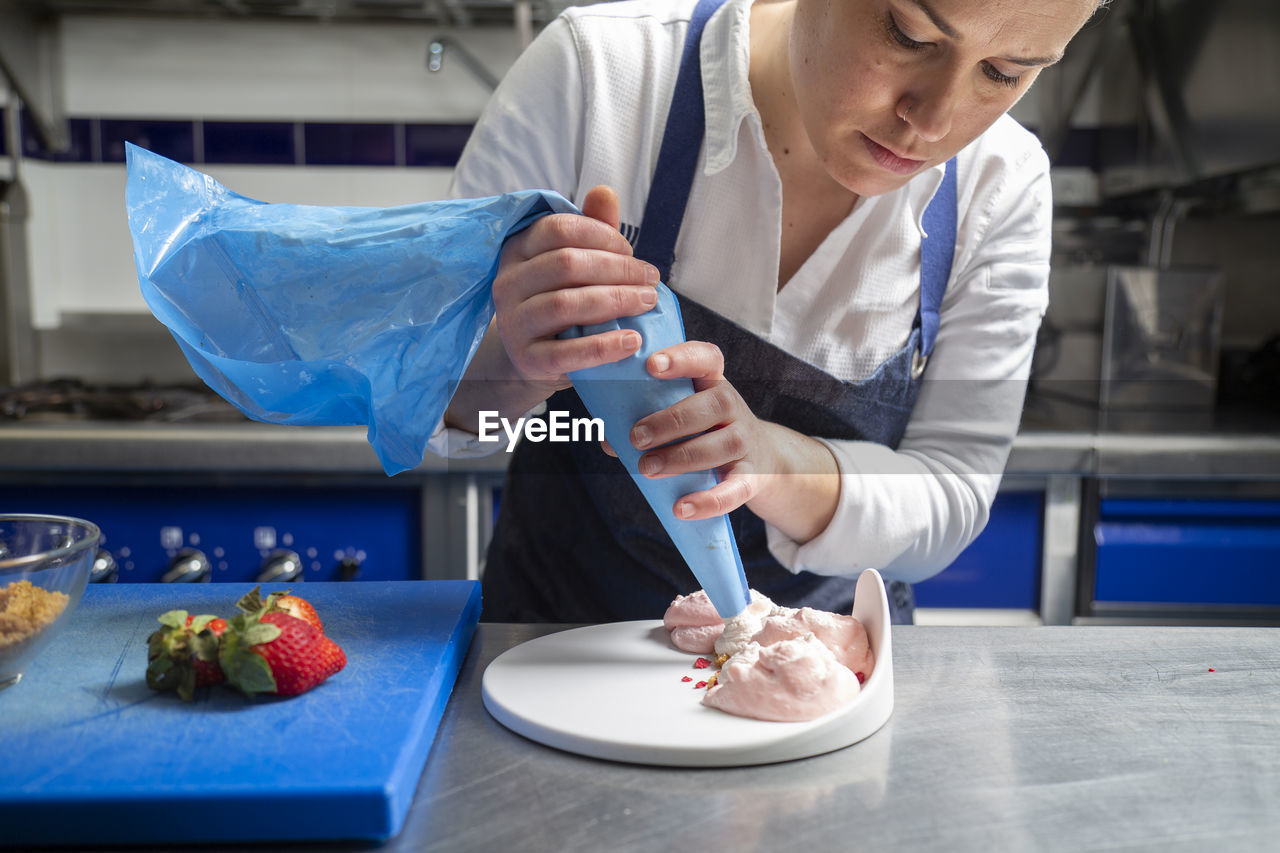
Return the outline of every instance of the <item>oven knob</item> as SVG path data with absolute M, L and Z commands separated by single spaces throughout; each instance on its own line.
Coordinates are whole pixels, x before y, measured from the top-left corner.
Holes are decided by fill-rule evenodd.
M 286 582 L 304 581 L 302 560 L 296 552 L 286 549 L 278 549 L 267 556 L 262 565 L 257 579 L 259 583 Z
M 362 561 L 355 557 L 349 556 L 342 559 L 338 564 L 336 570 L 339 581 L 352 581 L 358 579 L 361 569 Z
M 89 583 L 115 583 L 118 579 L 118 568 L 117 563 L 112 554 L 104 549 L 98 549 L 91 569 Z
M 207 557 L 202 551 L 192 548 L 182 549 L 170 562 L 168 571 L 162 576 L 161 580 L 166 583 L 187 582 L 210 582 L 212 573 L 212 567 Z

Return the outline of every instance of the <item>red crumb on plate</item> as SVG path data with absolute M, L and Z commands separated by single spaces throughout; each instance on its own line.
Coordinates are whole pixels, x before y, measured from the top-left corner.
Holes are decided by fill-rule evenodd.
M 693 667 L 697 669 L 704 669 L 709 667 L 711 663 L 707 658 L 699 657 L 694 661 Z
M 694 679 L 688 676 L 685 676 L 681 678 L 682 683 L 683 682 L 690 682 Z
M 700 689 L 706 687 L 708 683 L 707 681 L 699 681 L 694 685 L 696 689 Z

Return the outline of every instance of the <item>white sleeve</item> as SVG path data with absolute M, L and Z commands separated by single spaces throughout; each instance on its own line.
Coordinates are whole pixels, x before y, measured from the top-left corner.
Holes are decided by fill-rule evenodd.
M 455 198 L 476 198 L 527 189 L 553 189 L 573 201 L 582 156 L 585 103 L 582 70 L 573 30 L 563 15 L 552 21 L 516 60 L 487 103 L 463 151 L 453 175 L 449 194 Z
M 453 198 L 479 198 L 526 189 L 553 189 L 572 200 L 582 149 L 582 128 L 584 104 L 581 70 L 573 34 L 567 20 L 562 17 L 553 20 L 518 58 L 490 98 L 476 124 L 453 173 L 449 194 Z M 440 421 L 428 442 L 430 452 L 446 458 L 475 458 L 506 450 L 510 442 L 503 433 L 498 441 L 480 442 L 476 434 L 444 425 Z
M 940 329 L 917 402 L 898 450 L 870 442 L 826 441 L 838 462 L 841 476 L 841 493 L 834 519 L 822 533 L 802 546 L 772 526 L 766 526 L 772 554 L 791 570 L 833 575 L 878 568 L 886 578 L 918 583 L 944 569 L 984 528 L 1019 424 L 1037 331 L 1047 305 L 1052 206 L 1047 157 L 1038 149 L 1030 153 L 976 213 L 990 220 L 977 230 L 973 251 L 958 247 L 957 260 L 968 257 L 950 283 L 942 305 Z

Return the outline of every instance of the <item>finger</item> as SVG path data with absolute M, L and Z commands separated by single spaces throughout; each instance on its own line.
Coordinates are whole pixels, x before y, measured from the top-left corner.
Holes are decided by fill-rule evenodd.
M 720 380 L 714 385 L 699 391 L 660 411 L 642 418 L 633 425 L 629 437 L 636 448 L 642 450 L 652 447 L 658 447 L 712 430 L 726 426 L 750 415 L 745 404 L 730 383 Z
M 680 475 L 691 472 L 720 469 L 724 466 L 742 462 L 746 458 L 748 446 L 741 425 L 731 424 L 721 429 L 716 429 L 686 440 L 660 447 L 644 454 L 639 458 L 638 467 L 641 474 L 653 479 Z
M 601 443 L 602 450 L 608 455 L 612 457 L 617 458 L 618 455 L 613 449 L 607 440 L 602 440 Z
M 629 356 L 640 348 L 642 338 L 637 332 L 629 330 L 615 330 L 576 339 L 550 339 L 535 341 L 524 350 L 521 363 L 517 366 L 524 376 L 542 381 L 553 381 L 562 378 L 568 373 L 616 361 Z
M 649 357 L 645 365 L 650 374 L 658 378 L 688 378 L 694 380 L 695 390 L 700 390 L 724 379 L 724 358 L 719 348 L 713 344 L 700 341 L 689 341 L 659 350 Z
M 614 226 L 594 218 L 570 213 L 544 216 L 522 231 L 508 239 L 504 247 L 504 254 L 513 254 L 523 260 L 554 250 L 571 247 L 604 251 L 629 256 L 633 254 L 631 245 Z
M 724 476 L 720 482 L 710 489 L 689 494 L 677 500 L 673 507 L 674 515 L 681 520 L 692 521 L 717 517 L 728 513 L 748 503 L 759 491 L 759 479 L 745 462 Z
M 614 189 L 606 185 L 598 185 L 589 191 L 583 201 L 582 210 L 584 215 L 604 223 L 614 230 L 618 230 L 620 226 L 620 207 L 618 197 Z
M 544 253 L 515 265 L 503 265 L 494 284 L 494 299 L 499 308 L 525 301 L 537 294 L 593 285 L 643 287 L 653 291 L 660 277 L 657 268 L 643 261 L 614 253 L 578 248 L 563 248 Z
M 568 288 L 537 295 L 500 315 L 500 329 L 506 341 L 513 341 L 552 338 L 568 328 L 603 323 L 620 317 L 642 314 L 654 305 L 657 293 L 651 288 L 599 287 Z

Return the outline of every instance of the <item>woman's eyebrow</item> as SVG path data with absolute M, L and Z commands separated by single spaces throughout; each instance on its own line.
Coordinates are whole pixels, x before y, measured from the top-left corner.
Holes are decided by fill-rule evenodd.
M 958 40 L 961 38 L 960 34 L 927 3 L 926 0 L 908 0 L 914 5 L 918 7 L 942 33 L 950 38 Z
M 1043 57 L 1031 57 L 1027 58 L 1017 57 L 1000 57 L 1005 61 L 1022 66 L 1031 67 L 1039 67 L 1048 66 L 1058 63 L 1062 58 L 1062 54 L 1060 53 L 1055 55 Z
M 931 22 L 940 31 L 949 38 L 959 41 L 962 37 L 955 28 L 937 13 L 926 0 L 907 0 L 912 4 L 916 6 Z M 1039 67 L 1053 65 L 1062 59 L 1062 53 L 1050 56 L 1038 57 L 1001 57 L 1002 60 L 1025 67 Z

